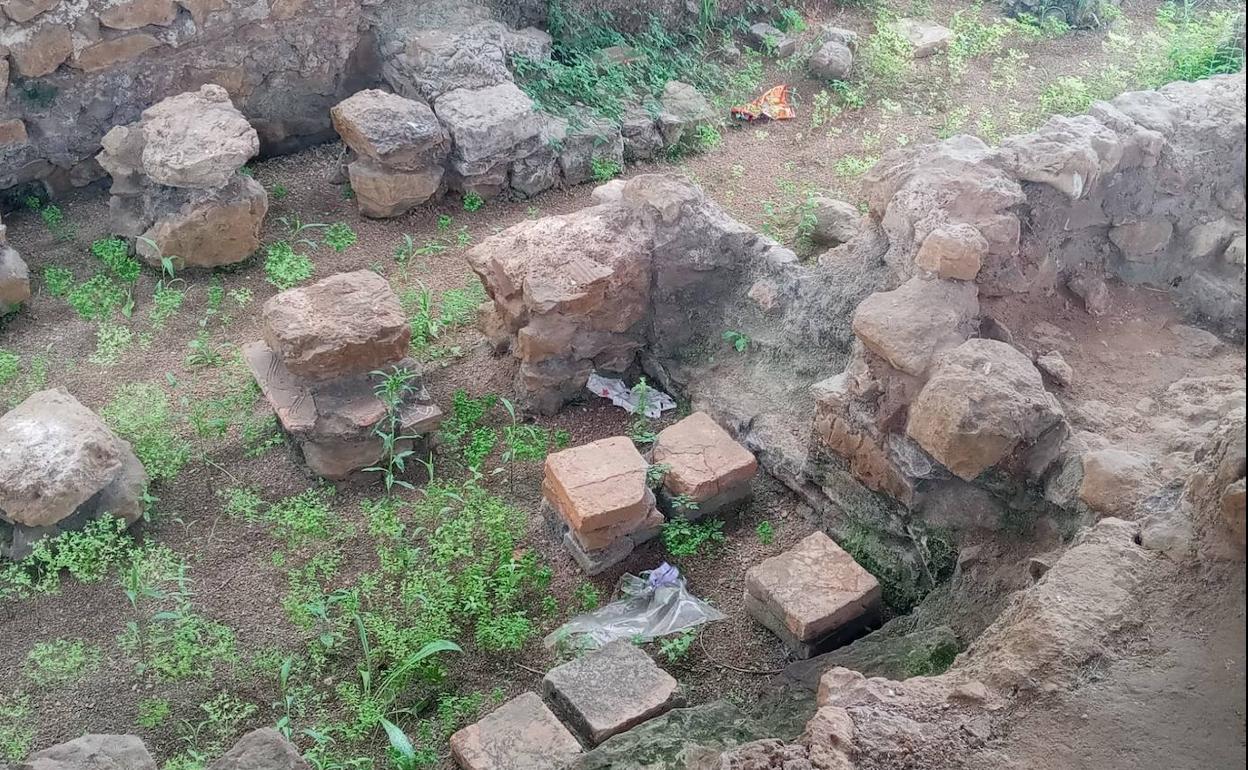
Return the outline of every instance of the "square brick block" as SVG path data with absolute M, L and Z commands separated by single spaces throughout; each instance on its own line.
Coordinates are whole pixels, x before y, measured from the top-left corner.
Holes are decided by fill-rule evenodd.
M 551 454 L 546 458 L 543 491 L 545 497 L 570 525 L 581 534 L 642 521 L 649 513 L 652 499 L 646 483 L 647 463 L 627 437 L 612 437 Z
M 550 670 L 542 681 L 542 692 L 561 715 L 593 746 L 684 703 L 683 694 L 677 681 L 660 667 L 642 650 L 627 641 L 616 641 L 594 652 Z
M 559 721 L 536 693 L 527 692 L 506 703 L 477 722 L 454 733 L 450 740 L 452 755 L 462 770 L 560 770 L 583 750 L 580 743 Z
M 747 610 L 754 618 L 777 634 L 801 657 L 808 657 L 851 639 L 878 618 L 881 602 L 881 590 L 877 580 L 823 532 L 815 532 L 784 553 L 767 559 L 748 570 L 746 575 L 745 604 Z
M 704 516 L 747 497 L 750 492 L 750 483 L 757 470 L 756 458 L 708 415 L 702 412 L 697 412 L 660 432 L 655 442 L 652 457 L 654 463 L 670 466 L 663 480 L 663 496 L 667 501 L 684 495 L 699 504 L 692 517 Z

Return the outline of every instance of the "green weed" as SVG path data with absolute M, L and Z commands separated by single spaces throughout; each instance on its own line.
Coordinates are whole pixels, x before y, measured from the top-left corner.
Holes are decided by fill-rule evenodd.
M 336 252 L 340 253 L 358 242 L 358 237 L 356 233 L 349 225 L 340 222 L 332 224 L 325 228 L 323 236 L 324 243 Z
M 0 695 L 0 759 L 15 763 L 21 762 L 33 748 L 36 732 L 35 711 L 31 705 L 29 697 L 19 692 L 12 695 Z
M 268 281 L 280 290 L 289 289 L 310 278 L 314 272 L 314 266 L 310 258 L 304 254 L 296 252 L 288 241 L 278 241 L 266 247 L 264 266 L 264 271 Z
M 56 687 L 76 682 L 99 668 L 103 654 L 100 649 L 79 639 L 57 639 L 52 641 L 36 643 L 27 654 L 23 673 L 28 680 L 38 687 Z
M 152 482 L 173 479 L 190 459 L 191 446 L 175 432 L 168 396 L 162 388 L 152 383 L 130 383 L 120 387 L 109 404 L 101 412 L 107 424 L 123 438 L 129 441 Z
M 662 530 L 662 539 L 668 554 L 675 558 L 683 558 L 697 556 L 704 548 L 709 549 L 724 542 L 726 538 L 723 532 L 723 520 L 709 519 L 699 522 L 693 522 L 685 519 L 677 518 L 664 523 Z

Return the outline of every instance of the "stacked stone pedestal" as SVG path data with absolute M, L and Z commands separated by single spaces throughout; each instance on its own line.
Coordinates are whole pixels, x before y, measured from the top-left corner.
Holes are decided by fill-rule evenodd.
M 705 412 L 697 412 L 658 433 L 652 453 L 653 464 L 666 468 L 658 495 L 660 505 L 669 517 L 680 517 L 695 520 L 748 500 L 751 495 L 751 482 L 757 470 L 757 462 L 753 454 L 739 444 Z
M 102 151 L 96 159 L 111 176 L 110 228 L 114 234 L 136 238 L 136 253 L 154 267 L 161 267 L 163 259 L 171 259 L 175 267 L 214 267 L 241 262 L 259 248 L 261 227 L 268 208 L 267 192 L 253 178 L 237 173 L 259 150 L 259 136 L 219 85 L 206 85 L 197 90 L 168 98 L 145 110 L 138 122 L 113 128 L 101 139 Z
M 878 581 L 823 532 L 814 532 L 789 551 L 765 560 L 747 571 L 744 604 L 751 616 L 782 639 L 797 657 L 809 658 L 840 646 L 861 635 L 879 621 L 882 597 Z
M 647 463 L 628 437 L 612 437 L 552 454 L 547 458 L 543 486 L 544 506 L 555 530 L 580 567 L 589 575 L 597 574 L 625 559 L 637 545 L 651 539 L 659 533 L 664 518 L 657 509 L 655 496 L 647 485 Z
M 396 296 L 386 281 L 369 270 L 335 275 L 312 285 L 282 292 L 268 301 L 263 308 L 264 339 L 244 346 L 243 355 L 282 426 L 299 444 L 310 469 L 328 479 L 343 479 L 384 459 L 383 443 L 375 430 L 391 416 L 374 391 L 382 372 L 414 371 L 418 364 L 407 357 L 411 330 Z M 411 379 L 399 409 L 398 436 L 416 437 L 399 443 L 398 452 L 412 447 L 413 442 L 436 431 L 443 414 L 429 399 L 418 377 Z
M 442 190 L 445 165 L 450 148 L 449 137 L 428 105 L 378 90 L 366 90 L 355 94 L 334 107 L 331 112 L 334 128 L 353 153 L 346 170 L 362 215 L 378 218 L 398 216 L 425 202 Z
M 6 226 L 0 221 L 0 316 L 16 311 L 21 304 L 29 299 L 31 295 L 29 272 L 26 264 L 15 249 L 7 245 Z

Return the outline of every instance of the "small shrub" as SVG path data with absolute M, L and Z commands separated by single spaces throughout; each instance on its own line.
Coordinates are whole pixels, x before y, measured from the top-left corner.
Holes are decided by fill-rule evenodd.
M 876 18 L 874 31 L 860 46 L 854 65 L 862 74 L 862 79 L 868 90 L 878 96 L 896 93 L 903 87 L 912 65 L 912 49 L 909 43 L 896 27 L 892 16 L 882 12 Z
M 124 239 L 113 237 L 95 240 L 91 246 L 91 252 L 97 258 L 110 270 L 115 277 L 125 283 L 134 283 L 138 279 L 141 269 L 139 262 L 129 254 L 129 245 Z
M 758 524 L 756 528 L 756 534 L 759 541 L 762 545 L 771 545 L 775 539 L 775 533 L 773 525 L 768 521 L 763 521 Z
M 662 526 L 662 537 L 666 550 L 672 557 L 679 558 L 696 556 L 704 548 L 711 548 L 725 541 L 722 520 L 710 519 L 699 522 L 693 522 L 683 519 L 673 519 Z
M 171 712 L 169 700 L 161 698 L 150 698 L 139 701 L 136 725 L 148 729 L 153 729 L 163 724 L 168 718 Z
M 1077 76 L 1064 76 L 1058 78 L 1043 90 L 1039 98 L 1040 109 L 1046 115 L 1056 114 L 1075 115 L 1086 112 L 1096 98 L 1087 82 Z
M 479 211 L 484 205 L 484 200 L 476 191 L 470 191 L 463 196 L 463 209 L 469 213 Z
M 173 479 L 190 458 L 191 446 L 175 432 L 168 397 L 160 387 L 150 383 L 130 383 L 122 386 L 112 400 L 102 411 L 102 415 L 111 428 L 131 443 L 136 455 L 153 481 Z
M 57 266 L 47 266 L 43 272 L 43 281 L 50 295 L 57 297 L 66 297 L 73 288 L 74 276 L 70 270 Z
M 620 175 L 622 170 L 620 164 L 612 158 L 602 157 L 593 157 L 591 161 L 592 177 L 596 182 L 603 183 L 615 178 Z
M 24 671 L 25 677 L 38 687 L 54 687 L 75 682 L 99 668 L 102 657 L 100 649 L 81 640 L 58 639 L 53 641 L 36 643 L 27 654 Z
M 325 244 L 336 252 L 340 253 L 358 242 L 358 237 L 356 233 L 349 225 L 340 222 L 329 225 L 325 230 L 323 238 Z
M 105 320 L 116 310 L 124 306 L 128 298 L 126 290 L 108 275 L 98 274 L 69 291 L 66 297 L 68 304 L 85 320 Z
M 287 241 L 277 241 L 266 248 L 264 270 L 268 281 L 280 290 L 289 289 L 310 278 L 314 272 L 314 266 L 310 258 L 304 254 L 295 252 Z

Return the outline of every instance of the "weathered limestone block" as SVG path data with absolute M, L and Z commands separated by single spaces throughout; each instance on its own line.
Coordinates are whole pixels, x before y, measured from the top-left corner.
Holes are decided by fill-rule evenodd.
M 292 374 L 311 380 L 326 380 L 346 374 L 371 371 L 405 358 L 410 342 L 411 330 L 398 299 L 385 279 L 368 269 L 331 276 L 313 284 L 284 291 L 267 301 L 263 307 L 264 340 Z
M 627 109 L 621 119 L 620 128 L 624 145 L 624 157 L 626 161 L 633 162 L 652 159 L 658 155 L 663 148 L 663 139 L 654 117 L 642 107 L 632 107 Z
M 133 524 L 142 514 L 147 475 L 128 443 L 115 435 L 98 416 L 61 388 L 37 392 L 0 418 L 0 519 L 12 526 L 10 542 L 0 542 L 0 553 L 19 559 L 28 553 L 31 545 L 42 537 L 78 528 L 107 514 Z
M 551 669 L 542 680 L 542 693 L 559 714 L 594 746 L 645 721 L 683 704 L 684 698 L 678 682 L 654 662 L 649 655 L 629 641 L 616 641 L 586 655 Z
M 51 74 L 73 54 L 73 44 L 69 27 L 55 23 L 37 24 L 32 27 L 18 30 L 0 30 L 0 46 L 8 47 L 16 74 L 26 78 L 38 78 Z
M 969 337 L 979 311 L 978 294 L 975 284 L 958 281 L 929 281 L 913 278 L 892 291 L 873 294 L 861 303 L 855 311 L 852 324 L 854 333 L 870 351 L 884 359 L 894 368 L 916 377 L 923 377 L 936 355 L 960 344 Z
M 596 168 L 613 168 L 621 171 L 624 167 L 624 140 L 619 126 L 612 122 L 600 119 L 587 109 L 576 115 L 567 128 L 558 161 L 565 185 L 571 186 L 583 183 L 595 178 Z
M 6 226 L 0 221 L 0 316 L 16 311 L 20 305 L 31 297 L 30 277 L 27 265 L 16 250 L 7 245 Z
M 500 160 L 514 160 L 526 156 L 537 149 L 543 124 L 541 117 L 535 110 L 531 99 L 511 82 L 478 89 L 458 89 L 440 96 L 434 104 L 434 111 L 454 141 L 453 158 L 468 166 Z
M 207 770 L 310 770 L 310 765 L 301 756 L 297 747 L 273 728 L 260 728 L 246 734 L 225 754 L 207 767 Z
M 31 754 L 20 766 L 20 770 L 106 770 L 110 768 L 124 768 L 128 770 L 156 770 L 156 763 L 141 739 L 132 735 L 89 734 Z
M 160 26 L 167 26 L 172 23 L 177 14 L 177 5 L 171 0 L 109 0 L 108 4 L 99 11 L 99 20 L 102 25 L 110 28 L 122 30 L 132 30 L 151 25 Z
M 1083 477 L 1078 492 L 1079 499 L 1096 513 L 1127 519 L 1137 518 L 1137 507 L 1159 484 L 1151 461 L 1145 456 L 1136 452 L 1110 448 L 1085 453 L 1082 458 Z
M 559 721 L 536 693 L 527 692 L 509 701 L 477 722 L 454 733 L 450 740 L 452 755 L 463 770 L 561 770 L 582 751 L 579 742 Z
M 351 162 L 348 166 L 348 178 L 361 214 L 371 218 L 389 218 L 399 216 L 435 197 L 441 189 L 445 173 L 442 166 L 434 166 L 423 170 L 406 171 L 390 168 L 364 157 Z
M 195 196 L 179 209 L 162 216 L 136 240 L 135 253 L 154 267 L 160 268 L 162 257 L 172 259 L 176 268 L 209 268 L 232 264 L 245 260 L 259 248 L 261 230 L 268 208 L 267 194 L 262 185 L 251 177 L 236 175 L 229 183 L 217 190 Z
M 860 233 L 862 226 L 862 214 L 854 205 L 844 201 L 826 197 L 817 197 L 812 202 L 812 213 L 814 221 L 810 236 L 813 242 L 820 245 L 833 246 L 849 242 Z
M 69 62 L 71 66 L 89 73 L 105 70 L 136 58 L 145 52 L 162 45 L 161 41 L 148 33 L 133 33 L 118 37 L 107 39 L 86 47 L 74 55 Z
M 1062 192 L 1072 201 L 1084 198 L 1091 191 L 1100 188 L 1102 179 L 1106 179 L 1119 167 L 1124 155 L 1123 140 L 1112 130 L 1091 115 L 1055 116 L 1034 132 L 1009 138 L 1001 144 L 999 155 L 1005 168 L 1024 181 L 1047 184 Z
M 824 533 L 816 531 L 785 553 L 764 560 L 747 571 L 744 596 L 746 609 L 755 619 L 781 637 L 797 656 L 807 658 L 850 640 L 877 620 L 882 600 L 881 588 L 875 578 Z
M 830 40 L 823 43 L 808 61 L 808 70 L 817 78 L 825 80 L 848 80 L 853 65 L 853 53 L 849 46 L 843 42 L 835 40 Z
M 933 230 L 922 242 L 915 259 L 916 265 L 924 270 L 935 274 L 938 278 L 974 281 L 988 253 L 988 243 L 976 228 L 968 224 L 960 223 L 943 226 Z
M 917 19 L 903 18 L 897 20 L 894 24 L 895 29 L 910 45 L 913 58 L 918 59 L 927 58 L 941 52 L 946 51 L 955 34 L 949 29 L 933 22 Z
M 431 108 L 423 103 L 375 89 L 359 92 L 336 105 L 331 111 L 332 124 L 345 144 L 359 156 L 375 161 L 382 166 L 403 171 L 421 171 L 442 165 L 449 153 L 450 138 Z
M 762 22 L 751 25 L 745 32 L 746 41 L 752 48 L 769 54 L 781 59 L 787 58 L 795 53 L 797 45 L 797 39 L 785 33 L 772 25 Z
M 1017 451 L 1026 452 L 1050 430 L 1065 430 L 1064 414 L 1056 399 L 1045 390 L 1040 374 L 1031 361 L 1014 347 L 996 340 L 972 339 L 940 356 L 929 379 L 911 405 L 906 433 L 934 458 L 963 480 L 972 481 L 988 468 L 1003 462 Z
M 738 443 L 705 412 L 696 412 L 659 432 L 653 448 L 652 460 L 655 465 L 668 466 L 663 479 L 663 498 L 670 513 L 696 519 L 712 514 L 749 496 L 751 482 L 757 470 L 757 462 L 753 454 Z M 672 501 L 683 499 L 698 504 L 695 510 L 678 510 Z
M 259 140 L 256 131 L 230 101 L 229 95 L 221 86 L 205 85 L 195 92 L 187 92 L 161 101 L 144 111 L 140 123 L 143 137 L 142 170 L 153 182 L 167 186 L 200 189 L 212 189 L 224 186 L 245 163 L 259 151 Z
M 691 138 L 699 127 L 712 124 L 715 119 L 715 112 L 704 96 L 691 85 L 677 81 L 669 81 L 659 99 L 660 109 L 658 124 L 665 146 L 674 147 Z

